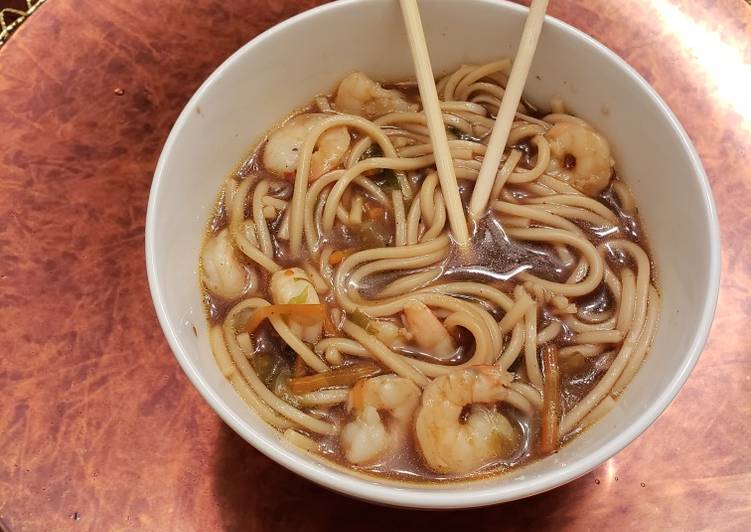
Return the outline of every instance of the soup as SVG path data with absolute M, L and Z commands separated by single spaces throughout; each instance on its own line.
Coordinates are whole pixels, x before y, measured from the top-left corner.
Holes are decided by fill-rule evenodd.
M 274 128 L 224 183 L 200 255 L 200 277 L 207 310 L 211 346 L 220 369 L 251 408 L 293 444 L 360 472 L 402 480 L 463 480 L 499 473 L 552 453 L 607 413 L 639 368 L 655 333 L 659 304 L 651 263 L 632 194 L 617 175 L 608 140 L 585 121 L 568 113 L 560 100 L 551 101 L 551 113 L 543 113 L 525 101 L 520 104 L 485 215 L 471 223 L 470 244 L 459 245 L 451 239 L 428 130 L 415 83 L 379 84 L 360 72 L 345 77 L 332 95 L 321 96 Z M 512 62 L 502 60 L 484 65 L 466 65 L 436 82 L 463 204 L 468 204 Z

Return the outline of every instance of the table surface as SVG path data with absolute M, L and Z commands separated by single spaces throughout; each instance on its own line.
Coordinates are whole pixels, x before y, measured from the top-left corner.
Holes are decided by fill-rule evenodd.
M 264 29 L 318 2 L 269 0 L 196 0 L 189 3 L 163 0 L 49 0 L 0 50 L 0 522 L 9 530 L 205 530 L 350 528 L 367 530 L 417 525 L 452 531 L 470 522 L 475 530 L 538 528 L 595 529 L 747 529 L 751 520 L 751 362 L 748 330 L 751 304 L 751 7 L 742 0 L 552 0 L 550 13 L 588 33 L 621 55 L 655 87 L 681 120 L 697 148 L 712 183 L 722 227 L 723 275 L 718 311 L 709 342 L 689 381 L 666 413 L 632 445 L 592 473 L 552 492 L 509 504 L 465 512 L 430 513 L 380 508 L 331 493 L 298 477 L 262 456 L 219 420 L 186 379 L 163 338 L 149 297 L 144 262 L 144 222 L 151 177 L 162 145 L 181 108 L 206 76 L 236 49 Z

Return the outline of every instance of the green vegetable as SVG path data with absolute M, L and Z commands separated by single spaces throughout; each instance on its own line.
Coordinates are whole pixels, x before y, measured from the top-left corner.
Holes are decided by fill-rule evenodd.
M 280 373 L 285 370 L 290 371 L 287 363 L 279 356 L 272 353 L 260 351 L 251 358 L 251 362 L 255 370 L 259 377 L 268 388 L 272 389 L 272 385 Z
M 390 234 L 385 234 L 381 231 L 379 231 L 379 226 L 384 224 L 377 224 L 372 221 L 367 221 L 362 223 L 355 229 L 354 234 L 364 249 L 378 248 L 387 246 L 390 240 Z M 385 232 L 388 228 L 383 228 Z
M 362 328 L 367 332 L 371 334 L 375 334 L 376 328 L 374 324 L 372 319 L 365 313 L 358 309 L 353 312 L 347 314 L 347 319 L 356 325 Z
M 289 300 L 289 304 L 305 304 L 308 299 L 308 294 L 309 286 L 305 286 L 303 290 L 300 293 Z
M 383 169 L 373 180 L 380 188 L 388 190 L 401 190 L 399 180 L 395 171 L 390 169 Z
M 300 403 L 296 395 L 292 393 L 289 387 L 289 382 L 291 375 L 289 368 L 284 368 L 277 376 L 274 381 L 272 386 L 270 388 L 275 395 L 296 408 L 300 408 Z
M 371 146 L 367 148 L 361 157 L 360 160 L 376 157 L 383 157 L 383 152 L 381 148 L 378 144 L 371 144 Z
M 471 135 L 464 132 L 454 126 L 447 126 L 447 131 L 460 140 L 477 141 L 477 139 Z

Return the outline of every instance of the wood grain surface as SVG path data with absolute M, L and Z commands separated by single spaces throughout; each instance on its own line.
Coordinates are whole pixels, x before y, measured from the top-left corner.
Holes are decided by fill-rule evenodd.
M 303 480 L 262 456 L 225 426 L 191 386 L 171 354 L 158 325 L 147 288 L 144 258 L 144 217 L 151 178 L 161 147 L 181 108 L 206 76 L 237 48 L 264 29 L 318 2 L 270 0 L 196 0 L 189 2 L 162 0 L 49 0 L 0 50 L 0 465 L 0 525 L 11 531 L 146 531 L 392 529 L 471 530 L 749 530 L 751 524 L 751 358 L 748 326 L 751 310 L 751 9 L 744 0 L 553 0 L 549 12 L 603 42 L 631 63 L 669 103 L 693 139 L 710 176 L 722 224 L 723 276 L 719 306 L 711 337 L 695 371 L 673 405 L 641 438 L 593 473 L 554 491 L 522 501 L 474 511 L 434 513 L 386 509 L 336 495 Z

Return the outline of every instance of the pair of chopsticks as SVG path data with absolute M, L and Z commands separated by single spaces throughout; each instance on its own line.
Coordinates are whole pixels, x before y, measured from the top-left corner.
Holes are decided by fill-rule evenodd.
M 401 8 L 415 67 L 417 80 L 435 157 L 439 180 L 445 201 L 451 230 L 455 240 L 461 245 L 466 245 L 469 239 L 467 222 L 464 216 L 455 173 L 436 88 L 424 33 L 416 0 L 400 0 Z M 498 170 L 515 114 L 518 107 L 537 45 L 549 0 L 532 0 L 517 53 L 492 131 L 485 156 L 471 197 L 469 209 L 473 218 L 479 218 L 485 211 Z

